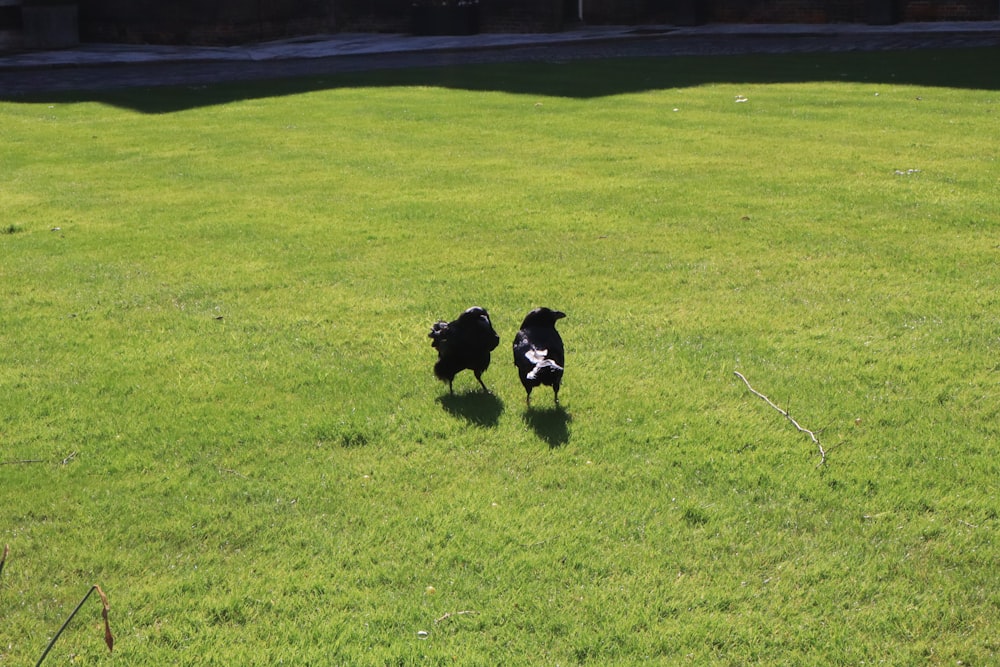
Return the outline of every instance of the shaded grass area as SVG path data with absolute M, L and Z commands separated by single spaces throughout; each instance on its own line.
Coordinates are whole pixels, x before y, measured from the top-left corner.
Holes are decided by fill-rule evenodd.
M 0 540 L 12 546 L 0 583 L 5 620 L 0 662 L 32 662 L 83 590 L 97 582 L 111 597 L 117 659 L 133 664 L 642 663 L 990 663 L 997 653 L 997 299 L 996 154 L 989 141 L 999 107 L 993 84 L 947 86 L 920 68 L 959 72 L 972 54 L 868 54 L 507 66 L 355 75 L 329 80 L 108 94 L 100 103 L 69 99 L 2 105 L 1 199 L 11 233 L 1 234 L 0 460 L 42 462 L 0 466 Z M 527 411 L 507 347 L 524 313 L 536 304 L 561 308 L 568 357 L 562 410 L 544 402 Z M 473 304 L 487 306 L 503 342 L 484 378 L 494 397 L 460 374 L 453 397 L 433 378 L 428 326 Z M 84 622 L 64 635 L 49 660 L 106 660 L 99 634 Z M 811 443 L 744 388 L 734 369 L 821 435 L 831 454 L 821 469 Z
M 381 70 L 276 80 L 262 85 L 254 82 L 226 85 L 191 85 L 184 95 L 174 95 L 170 88 L 158 90 L 136 89 L 105 92 L 57 93 L 24 98 L 28 103 L 54 100 L 94 101 L 130 108 L 147 113 L 170 113 L 190 108 L 279 95 L 294 95 L 342 87 L 433 86 L 459 90 L 584 99 L 717 84 L 763 84 L 829 82 L 860 83 L 991 90 L 1000 89 L 1000 75 L 982 63 L 996 60 L 997 48 L 970 48 L 819 54 L 804 57 L 777 55 L 711 56 L 596 60 L 576 62 L 561 60 L 556 54 L 548 61 Z

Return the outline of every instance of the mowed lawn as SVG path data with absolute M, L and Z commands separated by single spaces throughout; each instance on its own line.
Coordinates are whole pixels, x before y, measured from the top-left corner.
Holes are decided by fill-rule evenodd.
M 108 593 L 116 648 L 108 655 L 97 596 L 87 602 L 47 657 L 46 664 L 141 665 L 993 664 L 1000 649 L 998 408 L 1000 404 L 1000 217 L 997 206 L 1000 87 L 997 50 L 560 62 L 367 73 L 301 80 L 0 101 L 0 548 L 10 545 L 0 578 L 0 665 L 32 665 L 93 583 Z M 457 376 L 454 396 L 433 376 L 429 326 L 475 304 L 488 308 L 501 338 L 482 393 L 469 371 Z M 560 410 L 543 387 L 527 409 L 509 347 L 523 315 L 536 306 L 559 308 L 567 358 Z M 736 372 L 791 418 L 753 394 Z

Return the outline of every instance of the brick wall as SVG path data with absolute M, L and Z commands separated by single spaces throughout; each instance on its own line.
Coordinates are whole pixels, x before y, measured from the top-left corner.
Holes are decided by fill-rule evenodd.
M 563 8 L 567 4 L 561 0 L 480 0 L 482 30 L 488 32 L 546 32 L 559 31 L 564 27 L 565 21 Z
M 680 22 L 683 17 L 697 16 L 699 21 L 727 23 L 866 23 L 877 15 L 887 15 L 899 20 L 997 20 L 999 0 L 584 0 L 584 22 L 588 24 L 631 24 Z M 504 11 L 503 7 L 524 5 L 520 0 L 483 0 L 484 22 L 489 25 L 491 13 Z M 535 4 L 562 16 L 565 24 L 569 10 L 556 6 L 553 10 L 547 0 L 541 0 Z M 507 21 L 517 26 L 518 20 Z M 537 12 L 533 23 L 538 23 Z
M 278 38 L 287 36 L 334 31 L 336 27 L 334 10 L 335 0 L 176 0 L 169 2 L 158 0 L 79 0 L 80 33 L 82 41 L 165 44 L 192 44 L 221 45 Z
M 912 21 L 963 20 L 996 20 L 998 16 L 998 0 L 704 0 L 705 20 L 718 22 L 747 23 L 825 23 L 846 22 L 865 23 L 878 14 L 888 14 L 899 20 Z
M 335 31 L 406 32 L 410 29 L 410 0 L 170 0 L 78 0 L 81 41 L 177 44 L 229 44 Z M 881 15 L 904 21 L 968 20 L 997 20 L 999 0 L 583 0 L 584 24 L 664 24 L 688 22 L 776 23 L 873 22 L 873 7 L 881 3 Z M 579 0 L 480 0 L 480 27 L 485 32 L 525 32 L 558 31 L 576 23 Z
M 651 19 L 658 8 L 653 6 L 666 3 L 658 3 L 652 0 L 584 0 L 583 16 L 586 23 L 596 24 L 615 23 L 625 24 L 646 22 Z
M 535 32 L 558 31 L 564 27 L 562 7 L 566 4 L 566 0 L 480 0 L 480 27 L 483 32 Z M 409 31 L 411 0 L 337 0 L 337 15 L 340 28 L 346 31 L 402 32 Z
M 336 0 L 338 23 L 341 29 L 354 32 L 407 32 L 409 28 L 409 16 L 410 0 Z
M 936 21 L 959 20 L 994 20 L 998 18 L 998 0 L 966 0 L 962 1 L 950 0 L 937 1 L 931 0 L 911 0 L 903 5 L 900 18 L 905 21 Z
M 832 2 L 820 0 L 733 0 L 725 2 L 709 2 L 712 7 L 709 19 L 723 22 L 746 23 L 817 23 L 857 21 L 861 13 L 859 9 L 864 5 L 864 0 L 841 0 Z

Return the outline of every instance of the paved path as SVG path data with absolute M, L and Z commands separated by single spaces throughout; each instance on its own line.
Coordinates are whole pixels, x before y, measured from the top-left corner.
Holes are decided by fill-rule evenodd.
M 886 26 L 851 24 L 802 25 L 798 24 L 747 25 L 717 24 L 693 27 L 655 26 L 629 27 L 593 27 L 548 34 L 485 34 L 457 37 L 422 37 L 395 35 L 337 33 L 235 47 L 185 47 L 90 44 L 71 49 L 0 56 L 0 99 L 10 99 L 29 94 L 79 90 L 104 90 L 140 86 L 209 84 L 225 81 L 274 79 L 376 69 L 423 67 L 471 63 L 542 61 L 590 58 L 891 50 L 1000 46 L 1000 21 L 970 22 L 908 23 Z

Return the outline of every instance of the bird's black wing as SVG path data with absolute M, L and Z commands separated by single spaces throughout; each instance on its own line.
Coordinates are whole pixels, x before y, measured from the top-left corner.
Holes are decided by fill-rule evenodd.
M 564 360 L 565 354 L 563 342 L 558 332 L 555 328 L 551 328 L 548 332 L 546 347 L 548 351 L 547 357 L 556 363 L 561 367 L 565 366 Z
M 522 346 L 524 346 L 526 352 L 530 350 L 541 354 L 541 358 L 553 360 L 562 367 L 564 360 L 564 346 L 559 334 L 552 326 L 536 326 L 520 330 L 518 336 L 523 338 Z M 542 359 L 536 359 L 535 363 Z
M 534 368 L 536 362 L 531 358 L 535 355 L 531 353 L 537 351 L 533 346 L 526 330 L 522 329 L 516 335 L 513 344 L 513 357 L 514 363 L 518 370 L 520 376 L 523 378 Z
M 475 329 L 474 328 L 477 347 L 486 352 L 494 350 L 499 344 L 500 340 L 499 336 L 493 328 L 491 323 L 488 317 L 482 316 L 476 320 Z

